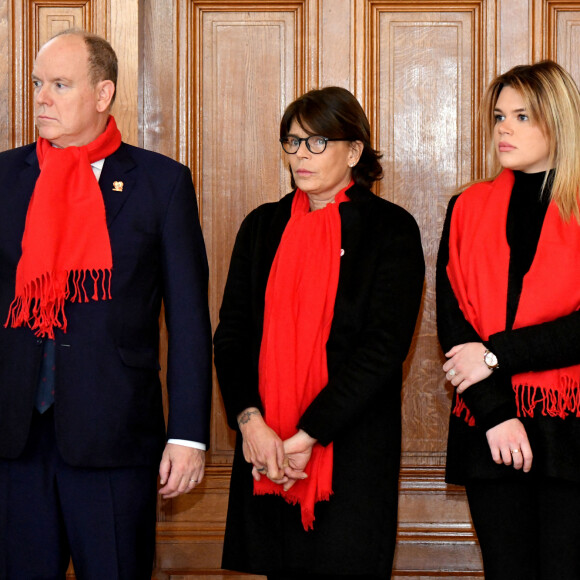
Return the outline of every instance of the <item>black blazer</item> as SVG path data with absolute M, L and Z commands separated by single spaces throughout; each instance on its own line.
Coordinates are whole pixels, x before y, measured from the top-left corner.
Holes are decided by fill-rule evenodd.
M 340 205 L 342 257 L 333 320 L 327 347 L 329 382 L 303 414 L 299 426 L 324 445 L 334 442 L 333 495 L 329 501 L 316 504 L 314 530 L 304 533 L 297 509 L 274 497 L 257 497 L 252 494 L 251 466 L 245 462 L 238 436 L 232 476 L 222 567 L 260 574 L 289 568 L 323 574 L 386 574 L 390 570 L 395 542 L 401 427 L 400 398 L 402 366 L 410 346 L 422 294 L 424 266 L 419 230 L 413 217 L 402 208 L 376 196 L 363 187 L 354 186 L 346 192 L 352 201 Z M 236 240 L 214 341 L 216 368 L 230 427 L 237 428 L 236 416 L 248 406 L 262 407 L 258 389 L 258 363 L 262 332 L 265 291 L 271 265 L 290 215 L 293 193 L 276 202 L 260 206 L 244 220 Z
M 159 316 L 163 299 L 169 335 L 168 391 L 169 395 L 168 437 L 207 442 L 211 385 L 211 334 L 207 302 L 208 267 L 190 171 L 185 166 L 158 154 L 124 144 L 105 161 L 99 182 L 104 199 L 113 258 L 112 300 L 65 304 L 68 333 L 56 332 L 55 418 L 57 441 L 63 458 L 72 465 L 90 467 L 148 465 L 158 462 L 166 440 L 159 372 Z M 26 444 L 34 403 L 43 343 L 29 328 L 1 328 L 0 335 L 0 457 L 17 458 Z M 34 144 L 0 154 L 0 315 L 6 318 L 14 293 L 15 277 L 27 209 L 39 171 Z M 112 190 L 114 180 L 123 182 L 122 192 Z

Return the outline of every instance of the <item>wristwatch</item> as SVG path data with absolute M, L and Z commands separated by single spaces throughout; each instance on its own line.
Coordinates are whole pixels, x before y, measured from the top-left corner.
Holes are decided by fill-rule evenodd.
M 495 354 L 487 349 L 486 349 L 484 353 L 483 358 L 484 362 L 491 371 L 493 371 L 499 368 L 499 363 L 497 358 Z

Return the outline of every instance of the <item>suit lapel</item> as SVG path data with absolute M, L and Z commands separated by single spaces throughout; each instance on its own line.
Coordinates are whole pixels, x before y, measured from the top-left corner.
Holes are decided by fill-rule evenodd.
M 34 147 L 26 158 L 26 168 L 21 172 L 20 181 L 21 188 L 19 192 L 19 199 L 20 199 L 27 209 L 35 187 L 36 182 L 40 173 L 39 163 L 36 154 L 36 150 Z M 21 191 L 24 195 L 20 195 Z
M 109 228 L 122 208 L 129 196 L 134 190 L 137 176 L 137 172 L 133 171 L 136 167 L 136 163 L 130 155 L 126 144 L 121 144 L 120 148 L 105 160 L 99 181 L 105 205 L 107 220 L 107 224 Z

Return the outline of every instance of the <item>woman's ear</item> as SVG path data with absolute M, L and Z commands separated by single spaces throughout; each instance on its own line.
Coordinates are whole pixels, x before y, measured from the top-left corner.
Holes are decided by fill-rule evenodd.
M 352 141 L 350 144 L 350 149 L 348 163 L 350 167 L 356 166 L 362 154 L 364 148 L 364 144 L 360 141 Z

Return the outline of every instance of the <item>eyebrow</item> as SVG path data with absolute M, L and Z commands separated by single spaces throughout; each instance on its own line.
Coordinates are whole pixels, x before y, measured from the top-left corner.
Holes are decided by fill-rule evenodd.
M 68 78 L 64 77 L 55 77 L 57 78 L 49 79 L 49 82 L 63 82 L 68 83 L 72 82 Z M 38 76 L 33 73 L 31 75 L 31 80 L 41 80 Z
M 519 109 L 515 109 L 511 112 L 515 113 L 526 112 L 526 108 L 517 108 Z M 493 111 L 502 113 L 505 112 L 501 109 L 497 107 L 495 107 Z

